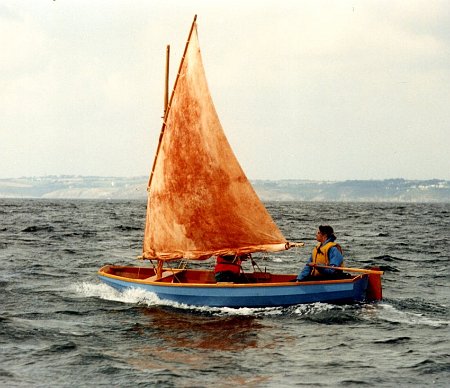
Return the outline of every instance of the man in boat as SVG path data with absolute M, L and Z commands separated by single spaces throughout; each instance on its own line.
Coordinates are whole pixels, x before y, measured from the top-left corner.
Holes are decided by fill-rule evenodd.
M 240 277 L 241 267 L 242 261 L 244 258 L 240 256 L 226 255 L 221 256 L 217 256 L 216 263 L 214 270 L 215 278 L 217 282 L 237 282 Z
M 316 233 L 316 239 L 318 243 L 314 249 L 306 265 L 294 281 L 323 280 L 338 279 L 348 277 L 342 271 L 330 268 L 320 268 L 309 265 L 312 264 L 319 266 L 324 266 L 339 267 L 343 266 L 343 256 L 341 246 L 335 242 L 336 238 L 333 228 L 328 225 L 320 225 Z

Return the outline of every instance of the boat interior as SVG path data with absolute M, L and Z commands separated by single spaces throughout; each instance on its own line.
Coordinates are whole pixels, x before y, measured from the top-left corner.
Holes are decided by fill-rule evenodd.
M 161 283 L 204 284 L 216 284 L 213 270 L 187 269 L 182 269 L 164 268 L 161 277 L 157 279 L 155 269 L 150 267 L 142 267 L 120 266 L 106 265 L 100 269 L 100 273 L 107 275 L 111 275 L 129 279 Z M 284 283 L 293 281 L 296 277 L 296 274 L 274 274 L 267 272 L 256 272 L 241 273 L 239 281 L 233 283 L 237 284 L 274 283 Z M 344 282 L 350 282 L 362 275 L 360 275 L 338 280 Z

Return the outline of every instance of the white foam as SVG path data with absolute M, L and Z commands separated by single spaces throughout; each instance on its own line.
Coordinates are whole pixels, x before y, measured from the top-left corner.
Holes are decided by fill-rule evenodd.
M 305 304 L 298 305 L 293 312 L 294 314 L 303 315 L 315 314 L 331 310 L 338 308 L 343 308 L 340 306 L 318 302 L 315 303 Z
M 282 308 L 241 308 L 219 307 L 194 306 L 161 299 L 155 294 L 149 291 L 138 289 L 130 289 L 120 292 L 109 286 L 102 283 L 99 284 L 95 283 L 83 282 L 72 285 L 74 292 L 82 297 L 94 297 L 107 300 L 130 304 L 135 304 L 151 306 L 163 305 L 181 309 L 185 309 L 211 313 L 215 315 L 237 315 L 244 316 L 267 315 L 277 315 L 282 314 Z
M 282 314 L 282 308 L 273 307 L 267 308 L 254 308 L 244 307 L 240 308 L 222 307 L 209 307 L 189 306 L 185 306 L 190 309 L 194 309 L 199 311 L 203 311 L 212 313 L 215 315 L 228 315 L 251 316 L 258 316 L 265 315 L 263 316 L 274 315 L 278 315 Z
M 100 284 L 83 282 L 82 283 L 78 283 L 73 286 L 75 292 L 83 297 L 96 297 L 101 299 L 115 301 L 124 303 L 153 305 L 160 304 L 160 300 L 154 293 L 140 289 L 130 289 L 123 292 L 120 292 L 109 286 L 101 283 Z
M 366 316 L 366 319 L 372 319 L 374 314 L 380 319 L 384 320 L 388 322 L 399 323 L 410 325 L 421 325 L 435 327 L 439 327 L 446 326 L 450 325 L 450 321 L 446 320 L 433 319 L 422 314 L 405 311 L 401 311 L 397 309 L 393 306 L 385 303 L 376 304 L 376 308 L 370 310 L 368 309 L 366 310 L 371 312 Z

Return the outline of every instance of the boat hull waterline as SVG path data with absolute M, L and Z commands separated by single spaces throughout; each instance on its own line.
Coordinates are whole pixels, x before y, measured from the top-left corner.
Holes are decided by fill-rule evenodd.
M 192 306 L 225 307 L 239 308 L 248 307 L 252 308 L 267 307 L 281 307 L 318 302 L 339 304 L 372 301 L 368 298 L 369 284 L 369 276 L 365 274 L 355 276 L 349 279 L 306 282 L 291 282 L 287 279 L 294 279 L 295 275 L 288 275 L 266 274 L 263 283 L 217 283 L 213 281 L 206 283 L 195 283 L 196 279 L 213 277 L 212 271 L 190 270 L 184 270 L 159 280 L 147 280 L 153 276 L 148 272 L 149 268 L 139 267 L 105 266 L 98 271 L 99 278 L 108 285 L 122 292 L 131 289 L 139 289 L 154 293 L 159 299 Z M 183 275 L 182 282 L 173 282 L 179 275 Z M 183 281 L 188 278 L 188 283 Z M 275 281 L 270 280 L 272 277 Z

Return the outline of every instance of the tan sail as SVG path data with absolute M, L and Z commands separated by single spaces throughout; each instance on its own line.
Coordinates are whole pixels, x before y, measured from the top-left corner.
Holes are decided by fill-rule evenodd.
M 258 251 L 277 251 L 286 249 L 288 243 L 259 199 L 240 166 L 225 136 L 208 89 L 199 47 L 195 19 L 192 28 L 166 115 L 159 146 L 149 184 L 147 213 L 143 251 L 143 258 L 167 260 L 180 258 L 201 259 L 220 254 L 248 253 Z

